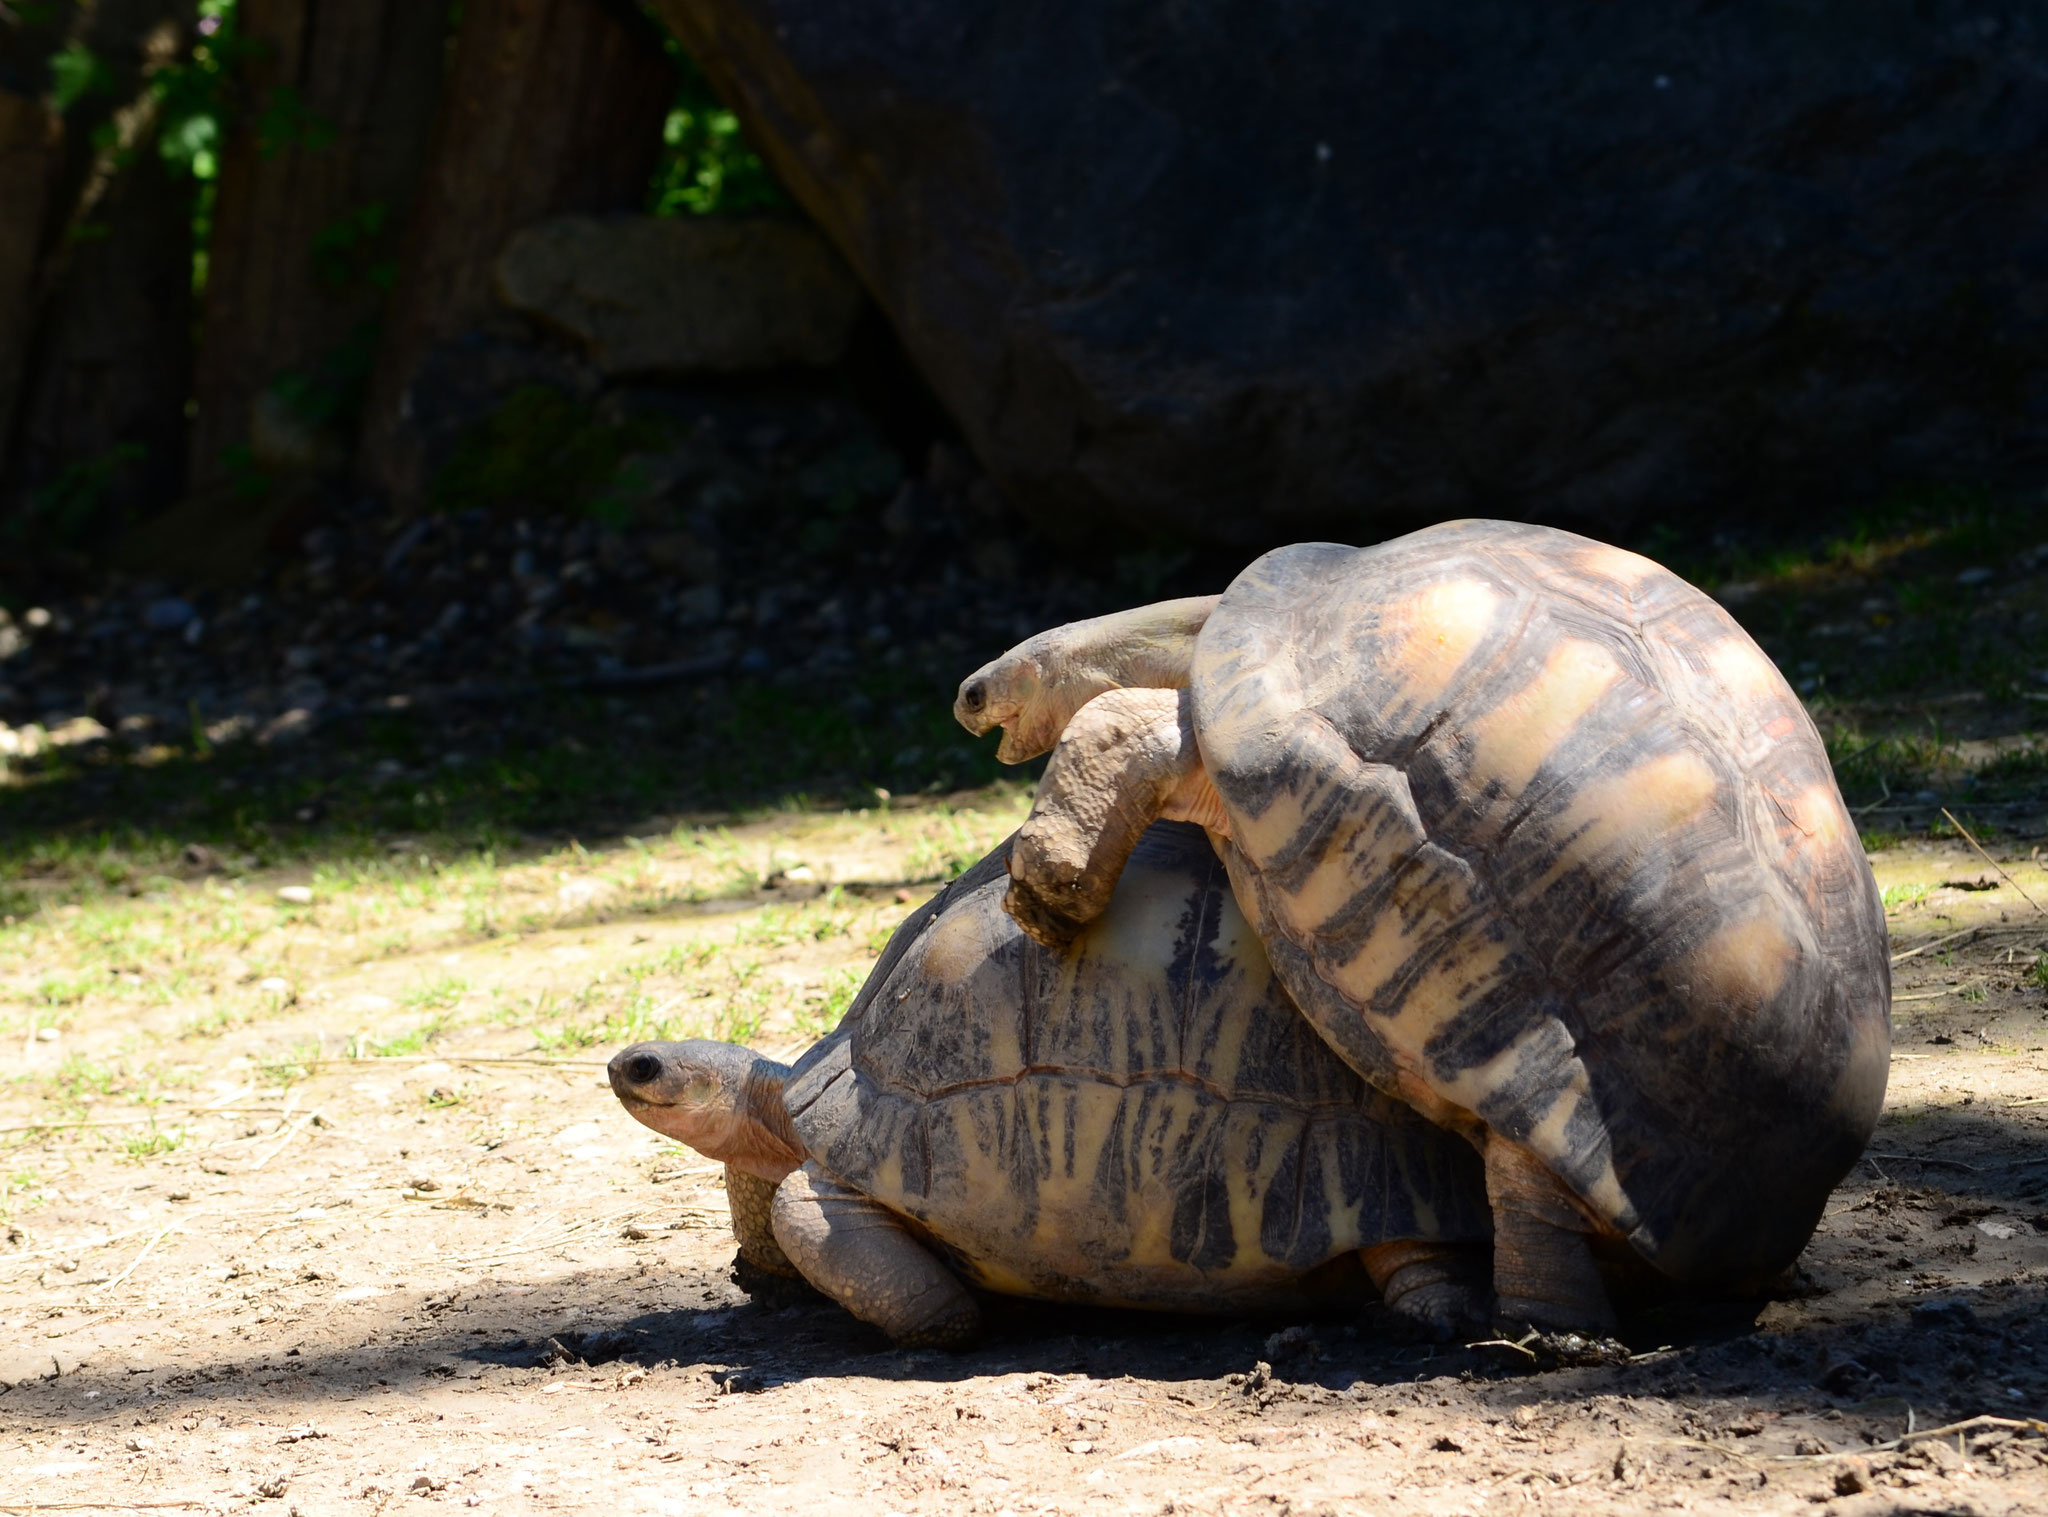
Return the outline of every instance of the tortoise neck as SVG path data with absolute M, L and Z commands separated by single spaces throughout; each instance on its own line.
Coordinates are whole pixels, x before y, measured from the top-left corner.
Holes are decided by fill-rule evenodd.
M 794 1129 L 784 1101 L 784 1086 L 790 1071 L 789 1066 L 758 1056 L 749 1068 L 739 1095 L 733 1148 L 721 1157 L 734 1167 L 777 1183 L 804 1162 L 806 1155 Z

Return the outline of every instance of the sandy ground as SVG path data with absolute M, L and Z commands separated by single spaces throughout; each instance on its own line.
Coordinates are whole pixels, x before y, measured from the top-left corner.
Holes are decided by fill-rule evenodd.
M 1558 1368 L 1508 1346 L 1430 1346 L 1400 1341 L 1376 1305 L 1353 1319 L 1232 1323 L 1004 1306 L 985 1345 L 962 1355 L 898 1352 L 821 1300 L 754 1303 L 729 1278 L 732 1247 L 716 1170 L 631 1123 L 602 1086 L 599 1048 L 565 1064 L 504 1027 L 462 1026 L 413 1059 L 330 1059 L 288 1086 L 260 1079 L 264 1050 L 291 1038 L 344 1047 L 351 1006 L 406 979 L 447 972 L 446 953 L 329 970 L 278 1018 L 207 1041 L 186 1143 L 170 1152 L 131 1154 L 97 1128 L 31 1135 L 0 1158 L 23 1175 L 0 1247 L 0 1510 L 197 1510 L 372 1514 L 435 1505 L 579 1512 L 1272 1512 L 1276 1513 L 1727 1510 L 2002 1514 L 2048 1510 L 2048 1331 L 2048 994 L 2029 974 L 2048 924 L 1995 875 L 1955 843 L 1905 846 L 1876 857 L 1881 881 L 1911 883 L 1892 919 L 1898 951 L 1950 938 L 1897 964 L 1897 1050 L 1885 1119 L 1780 1300 L 1642 1308 L 1626 1324 L 1635 1359 L 1620 1367 Z M 683 916 L 563 926 L 461 950 L 470 983 L 534 986 L 707 930 Z M 0 1054 L 30 1075 L 93 1041 L 84 1031 Z M 31 1080 L 0 1093 L 0 1126 L 49 1119 Z M 890 893 L 873 906 L 882 925 L 910 908 Z M 2046 905 L 2043 871 L 2012 865 Z

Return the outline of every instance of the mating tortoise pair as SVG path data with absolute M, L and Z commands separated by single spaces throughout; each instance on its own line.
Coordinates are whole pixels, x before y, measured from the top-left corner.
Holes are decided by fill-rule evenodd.
M 1509 1320 L 1601 1331 L 1613 1322 L 1599 1267 L 1633 1263 L 1690 1286 L 1752 1288 L 1790 1264 L 1873 1127 L 1888 1071 L 1889 979 L 1881 906 L 1813 725 L 1772 665 L 1721 608 L 1645 558 L 1546 529 L 1474 521 L 1439 527 L 1366 550 L 1307 544 L 1266 555 L 1217 598 L 1172 602 L 1042 633 L 965 681 L 955 712 L 976 733 L 1002 726 L 1007 762 L 1053 752 L 1032 813 L 1008 851 L 1006 909 L 1053 957 L 1034 960 L 990 921 L 991 864 L 899 933 L 842 1034 L 805 1057 L 790 1085 L 796 1112 L 833 1059 L 850 1097 L 784 1127 L 771 1229 L 807 1276 L 882 1325 L 942 1319 L 957 1334 L 964 1299 L 927 1241 L 997 1288 L 1145 1304 L 1222 1305 L 1239 1269 L 1297 1289 L 1311 1268 L 1354 1248 L 1390 1298 L 1435 1321 L 1473 1304 L 1457 1262 L 1473 1209 L 1491 1213 L 1495 1313 Z M 1160 817 L 1201 824 L 1285 996 L 1232 1004 L 1224 1022 L 1272 1029 L 1300 1011 L 1351 1069 L 1434 1124 L 1368 1101 L 1359 1146 L 1414 1159 L 1372 1175 L 1326 1163 L 1307 1187 L 1330 1070 L 1301 1043 L 1264 1084 L 1205 1088 L 1228 1105 L 1244 1094 L 1294 1124 L 1292 1171 L 1264 1145 L 1214 1148 L 1179 1168 L 1129 1146 L 1147 1098 L 1178 1109 L 1206 1079 L 1180 1044 L 1164 1062 L 1133 1035 L 1156 1025 L 1170 934 L 1114 934 L 1089 990 L 1044 979 L 1118 918 L 1133 851 Z M 1073 1108 L 1058 1155 L 1023 1115 L 1064 1079 L 1123 1091 Z M 696 1073 L 680 1082 L 724 1122 L 746 1092 L 779 1084 L 779 1067 L 741 1063 L 728 1090 Z M 1274 1249 L 1264 1222 L 1282 1172 L 1297 1195 L 1289 1215 L 1337 1251 Z M 1102 1029 L 1098 1043 L 1022 1058 L 1035 1015 Z M 980 938 L 979 959 L 906 953 L 955 915 Z M 1227 1256 L 1190 1251 L 1182 1216 L 1229 1216 Z M 861 1307 L 870 1280 L 903 1281 L 921 1306 Z M 964 1001 L 946 987 L 984 963 L 993 1000 Z M 1469 1141 L 1484 1170 L 1461 1175 L 1443 1133 Z M 965 1117 L 947 1106 L 957 1092 L 998 1087 Z M 642 1074 L 668 1072 L 667 1055 L 629 1049 L 613 1066 L 643 1054 Z M 1011 961 L 1040 968 L 997 991 Z M 1008 1036 L 1003 1059 L 972 1045 Z M 1165 1248 L 1142 1231 L 1167 1216 Z
M 1314 543 L 1269 552 L 1217 598 L 1177 601 L 1063 627 L 1027 641 L 964 682 L 955 713 L 976 734 L 1002 727 L 1004 761 L 1053 754 L 1012 854 L 1008 910 L 1042 943 L 1061 943 L 1103 909 L 1128 851 L 1155 817 L 1183 817 L 1205 826 L 1280 980 L 1318 1031 L 1366 1079 L 1480 1149 L 1493 1219 L 1496 1310 L 1503 1319 L 1602 1330 L 1613 1321 L 1597 1268 L 1602 1253 L 1640 1262 L 1686 1286 L 1756 1287 L 1791 1263 L 1874 1127 L 1889 1070 L 1889 967 L 1881 901 L 1814 726 L 1774 666 L 1719 605 L 1646 558 L 1550 529 L 1475 520 L 1448 524 L 1363 550 Z

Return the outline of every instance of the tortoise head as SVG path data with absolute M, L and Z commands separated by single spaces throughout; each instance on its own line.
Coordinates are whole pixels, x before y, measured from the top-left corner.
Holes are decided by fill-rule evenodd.
M 617 1053 L 607 1067 L 611 1087 L 629 1114 L 640 1122 L 710 1158 L 778 1182 L 807 1157 L 795 1136 L 781 1097 L 788 1068 L 741 1046 L 707 1040 L 637 1043 Z
M 1195 640 L 1220 597 L 1210 596 L 1164 602 L 1065 625 L 1036 635 L 978 670 L 961 684 L 954 708 L 955 719 L 977 737 L 999 726 L 1005 733 L 996 757 L 1003 763 L 1020 763 L 1052 750 L 1077 710 L 1098 695 L 1119 688 L 1184 689 L 1189 685 Z

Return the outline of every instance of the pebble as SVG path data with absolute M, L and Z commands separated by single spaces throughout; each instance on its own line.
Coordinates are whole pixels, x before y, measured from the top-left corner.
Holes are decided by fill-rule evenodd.
M 289 995 L 291 991 L 291 984 L 282 977 L 272 976 L 260 980 L 257 985 L 258 990 L 268 994 L 281 995 Z M 310 892 L 306 893 L 310 901 Z
M 305 886 L 286 886 L 278 890 L 278 898 L 287 904 L 300 905 L 311 905 L 314 898 L 312 888 Z
M 1978 566 L 1966 569 L 1957 574 L 1956 582 L 1959 586 L 1972 587 L 1989 582 L 1994 576 L 1995 571 L 1988 567 Z
M 43 1027 L 36 1030 L 36 1040 L 43 1042 L 53 1042 L 58 1041 L 61 1035 L 59 1029 L 52 1027 Z

